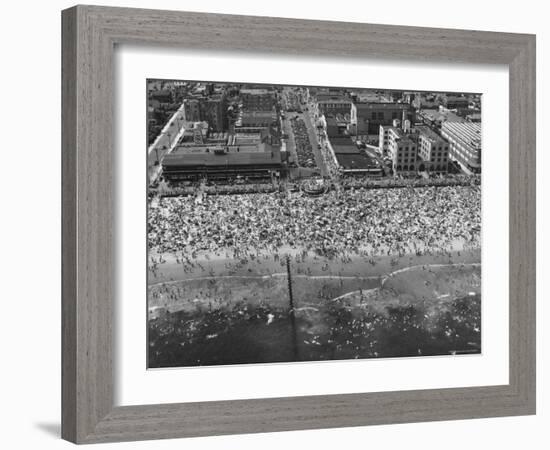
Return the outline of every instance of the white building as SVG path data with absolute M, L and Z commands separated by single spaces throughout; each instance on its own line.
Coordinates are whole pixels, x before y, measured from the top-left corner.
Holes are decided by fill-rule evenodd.
M 409 120 L 404 120 L 402 128 L 400 120 L 394 120 L 393 126 L 380 126 L 379 151 L 385 157 L 391 159 L 394 174 L 401 174 L 410 175 L 419 171 L 446 173 L 448 169 L 449 143 L 427 126 L 422 126 L 411 128 Z
M 450 147 L 449 155 L 451 159 L 456 160 L 463 168 L 467 173 L 481 173 L 481 123 L 463 122 L 464 123 L 453 122 L 446 122 L 442 124 L 441 132 L 443 137 L 449 141 Z
M 385 135 L 386 130 L 382 128 L 387 128 L 387 149 L 386 153 L 392 162 L 392 167 L 394 174 L 400 174 L 409 175 L 417 172 L 417 146 L 416 137 L 409 127 L 404 129 L 396 127 L 381 127 L 381 135 Z M 382 140 L 382 146 L 384 144 Z

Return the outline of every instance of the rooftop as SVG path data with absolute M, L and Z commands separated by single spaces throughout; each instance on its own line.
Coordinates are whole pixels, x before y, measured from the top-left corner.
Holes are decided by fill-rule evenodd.
M 149 94 L 154 97 L 161 96 L 168 96 L 172 95 L 172 91 L 165 89 L 161 90 L 153 90 L 149 91 Z
M 360 154 L 360 151 L 352 140 L 348 137 L 332 137 L 328 140 L 330 140 L 331 145 L 334 150 L 335 154 Z
M 368 109 L 412 109 L 411 105 L 404 103 L 386 102 L 382 103 L 376 102 L 357 102 L 356 105 L 357 111 Z
M 464 122 L 465 120 L 461 117 L 448 110 L 430 109 L 423 109 L 418 112 L 419 115 L 433 122 L 446 122 L 444 121 L 453 122 Z
M 477 112 L 474 112 L 474 113 L 466 115 L 466 117 L 468 120 L 475 121 L 481 121 L 482 117 L 481 113 Z
M 390 126 L 392 127 L 387 127 L 388 129 L 392 131 L 397 135 L 398 139 L 404 143 L 405 143 L 409 142 L 414 143 L 414 131 L 412 128 L 410 133 L 406 133 L 402 128 Z
M 448 95 L 445 97 L 447 101 L 469 101 L 468 98 L 465 97 L 460 95 Z
M 442 131 L 448 132 L 453 134 L 463 141 L 476 148 L 481 148 L 481 127 L 480 123 L 474 122 L 445 122 L 442 127 Z
M 230 146 L 202 145 L 179 147 L 175 148 L 171 153 L 165 156 L 162 163 L 163 167 L 186 166 L 219 166 L 252 165 L 281 164 L 281 158 L 280 148 L 277 146 L 272 146 L 266 143 L 260 143 L 253 145 L 236 145 Z
M 351 99 L 345 97 L 340 95 L 323 94 L 319 94 L 315 97 L 317 98 L 317 102 L 322 103 L 339 103 L 348 104 L 352 103 Z
M 271 123 L 277 121 L 277 116 L 274 110 L 267 111 L 243 111 L 239 116 L 235 124 L 236 126 L 240 127 L 243 123 L 248 124 L 263 124 L 268 122 Z
M 271 94 L 274 92 L 270 90 L 265 88 L 245 88 L 240 90 L 240 94 L 251 95 L 264 95 Z
M 355 94 L 357 95 L 358 103 L 391 103 L 391 101 L 384 95 L 380 93 L 372 92 L 362 92 Z
M 337 154 L 336 157 L 340 166 L 346 170 L 368 169 L 372 169 L 377 168 L 377 166 L 372 158 L 363 153 L 359 153 L 357 154 Z
M 435 132 L 430 128 L 427 126 L 416 126 L 415 129 L 421 134 L 433 142 L 445 141 L 445 139 Z

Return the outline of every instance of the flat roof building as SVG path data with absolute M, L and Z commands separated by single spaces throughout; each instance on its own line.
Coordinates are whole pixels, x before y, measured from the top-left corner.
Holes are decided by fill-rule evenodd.
M 448 122 L 465 122 L 465 119 L 450 111 L 444 108 L 440 108 L 436 109 L 424 109 L 420 110 L 417 114 L 419 119 L 425 124 L 433 128 L 440 129 L 443 123 Z
M 406 121 L 402 129 L 399 124 L 397 120 L 393 126 L 380 126 L 380 142 L 379 147 L 382 154 L 391 159 L 394 174 L 409 174 L 418 172 L 416 171 L 425 172 L 448 173 L 448 162 L 450 145 L 445 139 L 427 126 L 418 126 L 411 128 L 409 123 Z
M 364 175 L 378 177 L 383 175 L 383 169 L 378 162 L 363 151 L 361 151 L 353 141 L 348 137 L 334 137 L 329 139 L 329 149 L 332 153 L 334 159 L 341 172 L 345 175 Z
M 327 118 L 330 117 L 337 118 L 341 121 L 345 121 L 352 124 L 355 124 L 357 119 L 355 104 L 349 98 L 339 95 L 318 94 L 316 98 L 320 116 L 324 114 Z
M 209 96 L 189 98 L 184 100 L 184 112 L 185 120 L 191 121 L 193 122 L 204 121 L 208 122 L 213 132 L 217 132 L 226 131 L 228 123 L 227 121 L 226 100 L 226 96 L 223 94 L 214 94 Z
M 349 134 L 349 123 L 338 119 L 334 117 L 329 117 L 325 119 L 327 137 L 333 137 L 344 136 Z
M 391 126 L 387 128 L 388 134 L 388 147 L 387 154 L 392 162 L 392 167 L 394 174 L 407 174 L 416 173 L 417 169 L 417 143 L 416 136 L 410 132 L 406 132 L 400 128 Z
M 404 103 L 373 103 L 369 102 L 365 103 L 356 103 L 357 113 L 357 135 L 378 134 L 380 125 L 387 126 L 392 124 L 393 120 L 398 119 L 402 121 L 408 119 L 411 123 L 415 123 L 415 110 L 410 104 Z
M 240 89 L 240 97 L 244 110 L 249 111 L 271 111 L 274 107 L 276 103 L 276 92 L 272 90 L 264 88 L 253 88 L 249 89 Z
M 414 129 L 418 132 L 418 170 L 422 172 L 424 171 L 429 172 L 444 173 L 448 173 L 449 144 L 444 138 L 426 126 L 419 126 Z
M 443 97 L 443 106 L 444 106 L 448 109 L 452 109 L 467 108 L 469 104 L 469 99 L 465 97 L 458 95 L 447 95 Z
M 162 162 L 162 172 L 165 179 L 169 181 L 196 180 L 203 178 L 216 179 L 226 179 L 241 176 L 252 178 L 265 178 L 270 177 L 274 174 L 279 174 L 282 167 L 282 160 L 280 148 L 264 142 L 254 145 L 230 146 L 208 145 L 177 147 L 169 154 L 165 156 Z
M 450 158 L 457 161 L 467 173 L 481 173 L 481 124 L 473 122 L 446 122 L 442 124 L 441 132 L 443 137 L 448 140 L 450 147 Z
M 241 113 L 235 123 L 235 128 L 260 127 L 268 127 L 277 121 L 277 115 L 275 109 L 271 110 L 262 110 L 248 111 L 246 110 Z

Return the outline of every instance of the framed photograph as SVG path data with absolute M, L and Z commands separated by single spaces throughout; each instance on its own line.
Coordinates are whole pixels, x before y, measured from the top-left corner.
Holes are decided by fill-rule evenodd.
M 66 440 L 83 443 L 200 436 L 535 414 L 535 41 L 534 35 L 87 6 L 76 6 L 62 12 L 62 156 L 63 162 L 62 435 Z

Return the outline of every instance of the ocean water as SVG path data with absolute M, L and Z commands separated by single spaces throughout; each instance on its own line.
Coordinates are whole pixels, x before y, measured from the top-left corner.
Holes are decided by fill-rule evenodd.
M 385 280 L 349 280 L 302 278 L 293 281 L 294 303 L 295 309 L 290 309 L 288 298 L 266 301 L 255 299 L 240 299 L 212 307 L 212 303 L 172 311 L 161 308 L 150 316 L 148 332 L 149 336 L 148 363 L 150 368 L 353 359 L 362 358 L 411 357 L 481 353 L 481 316 L 480 267 L 419 268 L 402 272 Z M 209 295 L 201 285 L 201 295 Z M 279 281 L 284 284 L 288 281 L 284 278 Z

